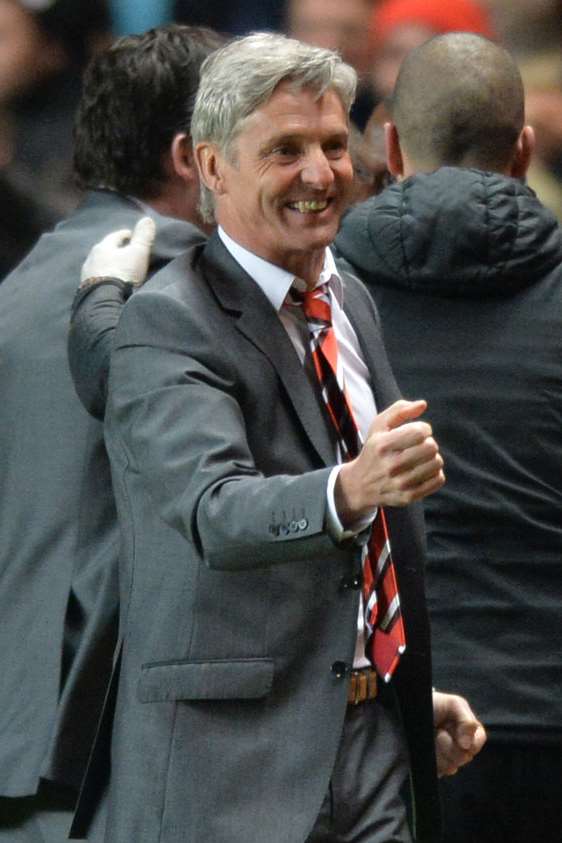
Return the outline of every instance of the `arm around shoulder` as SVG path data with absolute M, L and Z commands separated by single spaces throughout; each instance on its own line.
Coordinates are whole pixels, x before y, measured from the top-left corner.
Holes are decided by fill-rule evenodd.
M 80 288 L 77 292 L 72 306 L 70 326 L 68 338 L 68 356 L 70 369 L 76 391 L 86 410 L 97 419 L 102 420 L 105 412 L 110 361 L 115 331 L 124 305 L 132 291 L 131 285 L 117 278 L 106 278 L 96 284 Z

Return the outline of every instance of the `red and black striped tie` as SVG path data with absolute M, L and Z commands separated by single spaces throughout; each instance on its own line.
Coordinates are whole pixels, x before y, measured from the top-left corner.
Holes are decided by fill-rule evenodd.
M 383 510 L 380 506 L 372 526 L 370 540 L 364 552 L 363 565 L 363 593 L 366 634 L 366 654 L 382 678 L 389 681 L 405 648 L 405 633 L 395 572 L 392 558 L 387 525 Z M 330 297 L 327 284 L 323 284 L 311 291 L 301 292 L 293 287 L 290 296 L 292 303 L 301 305 L 309 327 L 312 358 L 326 408 L 337 435 L 342 461 L 354 459 L 362 448 L 362 441 L 345 389 L 342 363 L 339 357 L 336 337 L 332 326 Z

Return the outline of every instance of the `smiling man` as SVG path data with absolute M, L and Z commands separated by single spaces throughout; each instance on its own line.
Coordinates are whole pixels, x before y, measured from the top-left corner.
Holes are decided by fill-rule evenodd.
M 116 332 L 105 428 L 124 540 L 121 571 L 123 656 L 113 735 L 106 843 L 209 841 L 216 843 L 404 843 L 434 840 L 439 826 L 428 629 L 423 590 L 423 531 L 419 501 L 443 485 L 443 463 L 429 424 L 419 419 L 426 402 L 401 400 L 384 352 L 376 311 L 358 279 L 339 273 L 329 248 L 346 205 L 353 174 L 347 149 L 348 113 L 355 89 L 355 73 L 333 53 L 275 35 L 253 35 L 230 44 L 205 63 L 192 121 L 192 134 L 203 187 L 202 211 L 219 226 L 208 242 L 178 258 L 129 300 Z M 482 733 L 467 706 L 442 700 L 442 734 L 454 768 L 468 760 L 481 745 Z M 408 819 L 408 778 L 414 795 Z
M 339 94 L 333 88 L 321 93 L 312 88 L 297 88 L 291 80 L 280 82 L 269 99 L 246 118 L 242 135 L 235 144 L 235 149 L 223 151 L 216 142 L 202 140 L 197 151 L 199 164 L 207 185 L 217 197 L 218 217 L 223 232 L 250 252 L 315 286 L 325 261 L 325 249 L 335 238 L 342 214 L 346 206 L 353 178 L 351 160 L 347 151 L 348 133 L 347 110 Z

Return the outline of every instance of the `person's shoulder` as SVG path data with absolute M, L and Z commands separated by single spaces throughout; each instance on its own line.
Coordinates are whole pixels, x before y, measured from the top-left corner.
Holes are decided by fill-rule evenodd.
M 357 318 L 367 317 L 373 325 L 378 327 L 380 323 L 380 318 L 373 298 L 356 267 L 352 265 L 342 256 L 335 253 L 337 269 L 342 280 L 344 295 L 344 308 Z
M 205 239 L 189 244 L 174 257 L 167 262 L 163 267 L 153 274 L 134 296 L 136 298 L 147 295 L 160 294 L 183 301 L 194 288 L 195 284 L 200 285 L 202 281 L 202 274 L 200 266 L 200 258 L 205 245 Z
M 38 294 L 51 297 L 59 291 L 64 295 L 75 291 L 79 281 L 80 267 L 92 246 L 110 232 L 134 224 L 141 213 L 132 202 L 109 191 L 88 191 L 78 206 L 50 230 L 44 232 L 24 258 L 5 279 L 1 286 L 7 292 L 12 286 L 16 295 L 25 297 L 30 288 L 37 288 Z
M 131 199 L 124 195 L 112 190 L 98 189 L 93 189 L 86 192 L 77 207 L 56 227 L 55 232 L 62 233 L 76 229 L 88 229 L 97 231 L 98 227 L 106 229 L 108 234 L 116 226 L 123 226 L 134 222 L 143 214 L 141 208 Z
M 133 293 L 124 306 L 116 334 L 116 345 L 139 344 L 159 345 L 173 338 L 178 340 L 199 329 L 199 324 L 204 323 L 209 296 L 204 279 L 198 265 L 201 252 L 205 244 L 198 243 L 180 254 L 152 276 L 144 285 Z
M 155 265 L 173 260 L 186 250 L 194 246 L 205 244 L 207 239 L 205 234 L 191 222 L 163 215 L 151 210 L 150 215 L 155 222 L 156 232 L 151 263 Z
M 205 239 L 205 235 L 191 223 L 161 214 L 151 207 L 142 203 L 134 198 L 109 189 L 96 189 L 87 191 L 78 207 L 54 230 L 61 233 L 75 229 L 90 230 L 97 233 L 101 228 L 102 236 L 120 228 L 132 228 L 141 217 L 150 216 L 154 220 L 156 228 L 156 236 L 153 249 L 161 254 L 169 260 L 194 243 Z
M 400 229 L 396 186 L 392 185 L 381 194 L 371 197 L 349 209 L 343 217 L 334 245 L 337 256 L 346 259 L 349 265 L 367 279 L 373 266 L 379 263 L 379 251 L 378 232 L 379 222 L 383 217 L 388 230 L 386 236 L 394 238 Z
M 337 269 L 342 281 L 345 296 L 352 295 L 359 298 L 364 297 L 371 301 L 371 297 L 362 276 L 361 270 L 353 264 L 336 249 L 334 249 L 334 255 Z

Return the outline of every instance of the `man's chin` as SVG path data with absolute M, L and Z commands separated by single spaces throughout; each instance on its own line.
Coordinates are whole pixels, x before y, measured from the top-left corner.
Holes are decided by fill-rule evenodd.
M 311 230 L 305 233 L 303 232 L 303 239 L 305 243 L 304 249 L 316 250 L 321 248 L 325 248 L 331 245 L 335 238 L 338 230 L 338 225 L 331 223 L 332 224 L 322 226 L 315 230 Z
M 328 244 L 335 236 L 339 228 L 341 214 L 332 211 L 317 215 L 311 214 L 304 214 L 292 221 L 291 229 L 294 237 L 302 236 L 306 237 L 310 237 L 311 240 L 326 239 Z

